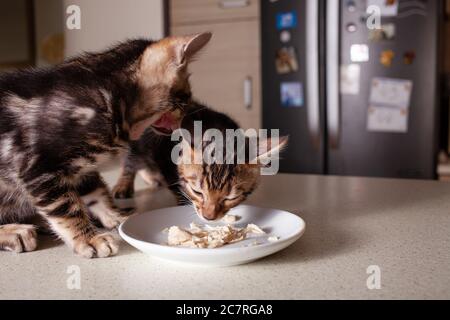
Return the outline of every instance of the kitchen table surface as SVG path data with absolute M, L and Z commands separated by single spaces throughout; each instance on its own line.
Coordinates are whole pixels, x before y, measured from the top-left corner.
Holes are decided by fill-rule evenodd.
M 41 239 L 38 250 L 30 253 L 18 254 L 0 252 L 0 299 L 247 299 L 389 299 L 394 298 L 417 299 L 450 299 L 450 184 L 437 182 L 380 179 L 281 175 L 263 178 L 261 185 L 247 202 L 254 205 L 284 209 L 301 216 L 306 222 L 306 232 L 297 242 L 285 250 L 251 264 L 227 268 L 202 268 L 175 264 L 145 255 L 122 241 L 119 255 L 111 258 L 87 260 L 73 255 L 68 248 L 47 238 Z M 140 211 L 172 205 L 174 200 L 168 191 L 162 190 L 152 193 L 141 189 L 136 200 Z M 378 266 L 381 273 L 381 289 L 369 290 L 367 283 L 369 266 Z M 74 288 L 73 275 L 80 270 L 80 289 Z

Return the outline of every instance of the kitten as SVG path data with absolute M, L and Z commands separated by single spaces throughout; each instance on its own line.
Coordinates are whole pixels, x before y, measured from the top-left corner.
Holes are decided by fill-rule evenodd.
M 262 158 L 272 153 L 281 151 L 287 144 L 287 137 L 280 138 L 277 144 L 275 140 L 270 139 L 259 141 L 260 148 L 267 151 L 256 155 L 257 164 L 250 164 L 247 145 L 247 158 L 245 164 L 182 164 L 176 165 L 171 158 L 172 150 L 180 142 L 172 141 L 170 137 L 156 138 L 152 132 L 146 131 L 141 140 L 132 146 L 124 164 L 122 174 L 113 192 L 116 198 L 132 197 L 134 180 L 137 172 L 145 172 L 144 179 L 158 185 L 164 184 L 169 187 L 177 197 L 180 204 L 188 203 L 193 205 L 198 215 L 202 218 L 208 220 L 219 220 L 232 208 L 243 202 L 256 188 L 259 181 Z M 194 122 L 201 121 L 203 131 L 210 129 L 218 129 L 224 136 L 227 129 L 237 130 L 239 127 L 236 122 L 226 115 L 212 110 L 200 104 L 194 102 L 186 108 L 186 115 L 182 121 L 181 128 L 186 129 L 193 137 L 194 129 Z M 190 145 L 192 155 L 200 150 Z M 202 152 L 209 145 L 203 140 Z
M 73 249 L 76 254 L 89 258 L 115 255 L 118 250 L 117 241 L 108 233 L 100 233 L 91 222 L 88 212 L 106 228 L 113 229 L 125 219 L 114 205 L 107 187 L 97 171 L 98 165 L 127 149 L 130 140 L 137 140 L 148 127 L 156 134 L 167 134 L 179 125 L 184 105 L 189 102 L 191 95 L 187 65 L 193 56 L 209 41 L 211 34 L 206 33 L 187 37 L 171 37 L 155 42 L 144 40 L 133 40 L 125 42 L 103 53 L 85 54 L 49 69 L 27 70 L 0 75 L 0 249 L 19 252 L 36 250 L 36 234 L 34 226 L 21 224 L 30 217 L 38 215 L 44 218 L 54 233 Z

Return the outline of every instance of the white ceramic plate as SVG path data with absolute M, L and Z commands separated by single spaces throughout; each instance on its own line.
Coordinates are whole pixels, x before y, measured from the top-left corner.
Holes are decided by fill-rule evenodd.
M 300 217 L 285 211 L 243 205 L 232 209 L 229 213 L 242 217 L 234 226 L 239 227 L 244 227 L 251 223 L 256 224 L 268 234 L 261 237 L 247 239 L 243 241 L 218 248 L 210 249 L 185 248 L 181 247 L 172 247 L 162 244 L 167 242 L 167 233 L 163 232 L 165 228 L 173 226 L 188 227 L 191 222 L 214 225 L 226 225 L 222 223 L 206 223 L 197 216 L 192 207 L 176 207 L 160 209 L 137 215 L 131 217 L 120 226 L 119 233 L 124 240 L 141 251 L 156 257 L 183 263 L 210 266 L 229 266 L 247 263 L 275 253 L 289 246 L 303 235 L 305 228 L 305 223 Z M 270 236 L 280 237 L 278 241 L 272 242 L 267 241 Z M 250 246 L 256 239 L 261 244 L 254 246 Z

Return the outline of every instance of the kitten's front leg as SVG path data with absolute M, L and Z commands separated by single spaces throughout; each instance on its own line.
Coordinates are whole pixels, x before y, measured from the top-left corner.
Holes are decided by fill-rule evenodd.
M 47 176 L 26 186 L 27 190 L 39 214 L 43 216 L 47 221 L 56 234 L 78 254 L 87 258 L 100 257 L 106 257 L 114 255 L 118 252 L 118 242 L 111 234 L 105 233 L 100 234 L 92 224 L 89 219 L 86 206 L 77 191 L 73 186 L 62 179 Z
M 134 197 L 134 183 L 137 171 L 143 168 L 143 163 L 142 159 L 138 155 L 138 145 L 133 144 L 129 149 L 123 163 L 122 168 L 121 174 L 118 181 L 113 189 L 113 197 L 117 199 L 126 199 Z
M 108 229 L 112 229 L 116 227 L 126 220 L 128 218 L 122 215 L 123 213 L 115 204 L 108 188 L 98 172 L 90 172 L 82 177 L 77 185 L 77 189 L 87 207 L 94 217 L 99 220 L 104 227 Z
M 134 184 L 136 173 L 135 171 L 129 170 L 128 170 L 124 168 L 121 174 L 117 183 L 116 184 L 113 189 L 113 194 L 114 198 L 119 199 L 125 199 L 132 198 L 134 194 Z

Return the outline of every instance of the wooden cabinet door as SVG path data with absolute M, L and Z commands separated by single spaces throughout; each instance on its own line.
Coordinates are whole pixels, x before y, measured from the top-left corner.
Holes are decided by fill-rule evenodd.
M 197 57 L 190 67 L 192 88 L 194 97 L 214 109 L 225 113 L 234 118 L 244 129 L 251 128 L 259 129 L 261 125 L 260 82 L 260 55 L 259 22 L 256 18 L 248 21 L 218 23 L 203 25 L 195 25 L 173 26 L 170 32 L 174 35 L 181 35 L 192 34 L 211 30 L 213 36 L 210 42 Z

